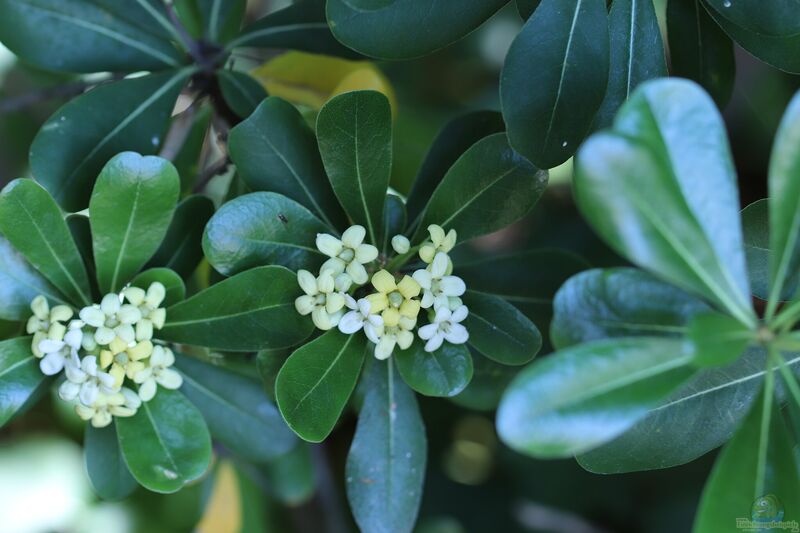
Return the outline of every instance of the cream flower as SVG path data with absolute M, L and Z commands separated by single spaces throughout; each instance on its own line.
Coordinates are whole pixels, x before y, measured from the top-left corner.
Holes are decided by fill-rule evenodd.
M 323 271 L 317 279 L 309 271 L 299 270 L 297 275 L 299 285 L 306 294 L 295 299 L 296 310 L 303 316 L 310 314 L 316 327 L 322 330 L 328 330 L 337 326 L 344 312 L 345 298 L 343 293 L 336 290 L 337 283 L 330 271 Z
M 416 325 L 416 320 L 405 316 L 400 316 L 397 325 L 393 326 L 384 326 L 383 330 L 377 340 L 374 354 L 377 359 L 382 360 L 389 358 L 397 346 L 403 351 L 409 348 L 413 342 L 414 337 L 413 330 Z M 369 339 L 374 342 L 376 339 Z
M 368 273 L 363 265 L 374 261 L 378 256 L 378 250 L 375 246 L 363 243 L 366 233 L 365 227 L 358 225 L 353 225 L 342 234 L 342 240 L 328 234 L 317 234 L 316 243 L 318 249 L 330 258 L 321 266 L 321 272 L 330 271 L 334 277 L 344 272 L 357 284 L 362 285 L 368 281 Z
M 76 354 L 72 354 L 66 364 L 65 369 L 66 380 L 59 389 L 59 396 L 66 401 L 71 401 L 78 398 L 83 405 L 88 407 L 93 405 L 101 394 L 107 395 L 119 392 L 119 387 L 115 387 L 114 378 L 107 373 L 100 370 L 95 356 L 86 356 L 80 362 Z
M 138 341 L 151 340 L 153 336 L 153 329 L 157 330 L 162 328 L 165 322 L 166 314 L 166 309 L 161 307 L 166 295 L 166 289 L 162 283 L 158 282 L 153 282 L 146 291 L 138 287 L 129 286 L 122 291 L 124 298 L 132 305 L 138 308 L 141 314 L 141 319 L 135 323 L 135 339 Z
M 33 314 L 26 323 L 26 332 L 33 335 L 31 349 L 33 354 L 37 357 L 41 358 L 45 355 L 39 348 L 41 341 L 47 339 L 61 341 L 66 333 L 66 327 L 64 323 L 71 319 L 73 315 L 73 310 L 69 307 L 65 305 L 59 305 L 55 306 L 51 309 L 46 299 L 43 295 L 38 295 L 31 302 L 31 309 Z
M 155 396 L 157 389 L 157 385 L 170 389 L 178 389 L 182 384 L 182 376 L 176 371 L 170 368 L 175 362 L 175 358 L 173 353 L 170 349 L 159 346 L 155 346 L 149 360 L 147 367 L 137 372 L 133 377 L 133 381 L 139 385 L 139 396 L 141 400 L 146 402 L 151 400 Z
M 63 340 L 58 340 L 46 338 L 42 339 L 37 346 L 37 350 L 42 358 L 39 363 L 40 369 L 44 375 L 54 375 L 60 372 L 64 368 L 71 356 L 77 357 L 77 352 L 81 345 L 82 336 L 82 332 L 80 328 L 82 324 L 80 321 L 72 321 L 69 331 L 63 335 Z
M 398 284 L 394 277 L 387 270 L 381 270 L 373 275 L 372 284 L 378 292 L 368 295 L 367 299 L 370 303 L 371 313 L 380 313 L 386 327 L 397 326 L 402 316 L 415 320 L 420 310 L 420 302 L 416 298 L 419 294 L 421 289 L 419 284 L 412 277 L 405 275 Z
M 120 295 L 111 293 L 104 296 L 100 304 L 85 307 L 79 312 L 80 317 L 87 325 L 96 328 L 93 336 L 96 343 L 101 346 L 108 346 L 111 352 L 115 354 L 124 350 L 136 340 L 134 325 L 143 318 L 141 312 L 136 306 L 129 304 L 122 304 Z
M 338 325 L 339 330 L 343 333 L 347 334 L 351 334 L 355 333 L 363 328 L 368 338 L 373 339 L 379 339 L 380 334 L 382 334 L 383 320 L 379 315 L 371 313 L 371 305 L 368 299 L 362 298 L 357 301 L 349 295 L 345 295 L 346 306 L 351 310 L 343 316 Z
M 438 252 L 427 269 L 419 269 L 413 273 L 413 278 L 422 288 L 423 294 L 421 304 L 422 308 L 429 308 L 450 307 L 450 299 L 463 295 L 466 289 L 465 283 L 461 278 L 447 274 L 449 258 L 445 252 Z
M 394 251 L 399 254 L 404 254 L 408 252 L 410 248 L 410 242 L 408 238 L 403 235 L 395 235 L 391 240 L 391 245 Z
M 420 247 L 419 255 L 422 260 L 427 263 L 431 263 L 438 252 L 448 253 L 453 249 L 456 243 L 457 235 L 455 230 L 451 230 L 446 234 L 440 226 L 433 224 L 427 227 L 431 238 Z
M 467 330 L 461 323 L 468 315 L 468 308 L 462 305 L 451 312 L 448 307 L 440 307 L 436 309 L 435 315 L 431 323 L 419 328 L 418 333 L 420 338 L 427 341 L 424 348 L 428 352 L 436 351 L 442 344 L 445 340 L 452 344 L 462 344 L 468 341 L 469 335 Z
M 141 401 L 135 392 L 127 388 L 123 388 L 118 392 L 110 394 L 100 393 L 93 404 L 89 406 L 78 404 L 75 406 L 75 410 L 79 417 L 84 420 L 91 420 L 92 426 L 99 428 L 108 426 L 111 422 L 113 416 L 122 417 L 129 417 L 134 415 L 141 404 Z

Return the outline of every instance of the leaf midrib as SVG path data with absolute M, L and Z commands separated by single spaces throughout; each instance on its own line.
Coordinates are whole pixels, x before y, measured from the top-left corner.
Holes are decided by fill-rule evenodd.
M 130 237 L 132 227 L 135 223 L 136 215 L 138 207 L 142 184 L 141 176 L 137 174 L 135 189 L 133 197 L 133 201 L 125 232 L 116 258 L 109 289 L 111 291 L 117 290 L 117 279 Z
M 291 302 L 292 303 L 283 303 L 248 309 L 236 313 L 224 315 L 218 315 L 211 317 L 200 318 L 175 322 L 169 322 L 165 324 L 163 329 L 165 330 L 171 327 L 190 325 L 201 323 L 206 323 L 227 320 L 241 316 L 245 316 L 251 314 L 282 307 L 293 307 L 295 303 Z M 191 300 L 187 300 L 181 303 L 188 305 Z

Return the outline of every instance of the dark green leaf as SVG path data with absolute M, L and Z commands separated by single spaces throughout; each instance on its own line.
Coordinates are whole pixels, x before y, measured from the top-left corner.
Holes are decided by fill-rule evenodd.
M 392 249 L 391 244 L 391 240 L 394 236 L 403 234 L 405 230 L 407 223 L 406 205 L 398 195 L 390 193 L 386 195 L 384 210 L 384 227 L 383 250 L 384 254 L 390 253 Z
M 118 292 L 153 255 L 159 247 L 169 227 L 179 194 L 180 182 L 176 169 L 169 161 L 158 157 L 140 155 L 133 152 L 124 152 L 111 159 L 102 170 L 94 187 L 89 206 L 95 264 L 99 287 L 102 293 Z
M 119 444 L 126 464 L 136 481 L 149 490 L 161 493 L 171 493 L 179 490 L 189 483 L 199 478 L 207 471 L 211 458 L 211 441 L 208 429 L 200 412 L 178 391 L 160 388 L 154 398 L 148 402 L 144 402 L 132 418 L 116 417 L 115 421 Z
M 651 78 L 665 77 L 667 73 L 664 46 L 652 0 L 616 0 L 612 3 L 609 18 L 610 50 L 610 68 L 605 98 L 594 121 L 594 129 L 606 128 L 610 125 L 617 110 L 639 84 Z
M 465 345 L 455 345 L 445 342 L 440 348 L 433 352 L 425 352 L 423 343 L 416 339 L 408 350 L 398 351 L 394 354 L 394 359 L 401 377 L 412 389 L 426 396 L 449 397 L 458 395 L 469 383 L 472 378 L 473 370 L 472 358 L 468 349 Z
M 503 132 L 483 138 L 465 152 L 450 169 L 433 194 L 422 216 L 414 238 L 415 243 L 421 241 L 427 234 L 428 225 L 437 224 L 448 230 L 454 228 L 457 232 L 459 241 L 463 241 L 498 230 L 514 222 L 529 212 L 541 195 L 547 183 L 548 172 L 538 169 L 515 152 L 508 144 L 508 139 Z
M 227 105 L 241 118 L 246 118 L 251 115 L 261 102 L 267 97 L 267 93 L 263 86 L 251 76 L 245 73 L 229 70 L 222 70 L 217 73 L 220 88 L 223 97 Z M 223 0 L 214 0 L 220 2 Z
M 414 395 L 395 372 L 392 361 L 376 361 L 371 366 L 366 385 L 366 395 L 346 464 L 346 482 L 347 496 L 356 522 L 362 531 L 388 533 L 408 533 L 413 529 L 421 500 L 427 453 L 425 430 Z
M 264 390 L 271 399 L 275 402 L 275 385 L 278 374 L 283 365 L 291 354 L 290 350 L 285 347 L 280 349 L 266 350 L 260 350 L 256 355 L 256 367 L 258 374 L 262 380 Z
M 604 0 L 544 0 L 527 22 L 509 50 L 501 76 L 500 88 L 503 113 L 508 129 L 509 138 L 513 147 L 540 168 L 552 168 L 566 161 L 575 151 L 588 132 L 604 98 L 609 72 L 609 44 L 607 14 Z
M 84 455 L 86 468 L 92 487 L 97 495 L 106 500 L 122 500 L 131 494 L 138 485 L 130 473 L 123 459 L 114 424 L 103 428 L 96 428 L 87 423 L 84 439 Z
M 22 412 L 32 405 L 42 394 L 51 380 L 40 371 L 39 360 L 31 352 L 32 337 L 19 337 L 8 340 L 0 341 L 0 427 L 4 426 L 15 414 Z
M 516 0 L 516 6 L 519 13 L 522 18 L 526 20 L 530 17 L 541 2 L 541 0 Z
M 214 268 L 224 275 L 231 275 L 255 266 L 277 264 L 293 269 L 305 268 L 312 269 L 321 264 L 326 258 L 315 246 L 316 233 L 329 233 L 329 228 L 301 205 L 279 194 L 264 192 L 258 192 L 242 196 L 226 203 L 217 211 L 207 224 L 203 238 L 203 249 L 208 260 Z
M 202 163 L 201 157 L 212 116 L 212 106 L 203 106 L 194 114 L 190 129 L 180 149 L 172 160 L 181 178 L 181 194 L 190 194 L 201 171 L 200 167 Z M 173 121 L 182 120 L 182 115 L 178 115 Z
M 705 303 L 693 296 L 640 270 L 631 268 L 615 268 L 611 269 L 595 269 L 581 273 L 569 279 L 557 293 L 554 302 L 554 317 L 551 327 L 551 340 L 558 349 L 589 341 L 617 337 L 648 336 L 664 336 L 677 337 L 685 335 L 689 323 L 694 315 L 712 310 Z
M 297 506 L 312 497 L 316 488 L 316 475 L 311 458 L 311 447 L 304 443 L 300 443 L 290 452 L 264 465 L 262 469 L 269 483 L 270 493 L 283 503 L 290 506 Z
M 720 28 L 709 15 L 701 0 L 667 0 L 667 29 L 673 75 L 690 79 L 695 81 L 704 87 L 720 107 L 724 107 L 730 99 L 734 88 L 736 66 L 732 41 Z
M 392 121 L 390 105 L 386 96 L 376 91 L 354 91 L 339 95 L 329 100 L 320 111 L 317 120 L 317 135 L 320 153 L 335 194 L 347 214 L 354 223 L 363 225 L 367 230 L 368 242 L 378 246 L 382 232 L 384 201 L 390 178 L 392 161 Z
M 252 190 L 277 192 L 303 205 L 332 227 L 345 226 L 346 218 L 334 195 L 333 190 L 325 172 L 313 132 L 297 109 L 287 102 L 277 97 L 270 97 L 265 100 L 249 118 L 230 131 L 229 149 L 240 176 Z
M 60 210 L 48 193 L 34 181 L 27 179 L 17 179 L 8 184 L 0 193 L 0 231 L 24 258 L 74 304 L 89 305 L 90 301 L 89 296 L 89 282 L 84 264 Z
M 27 319 L 32 313 L 30 307 L 31 301 L 39 294 L 46 296 L 51 306 L 66 303 L 63 296 L 25 260 L 23 256 L 4 238 L 0 235 L 0 320 L 22 321 Z
M 748 274 L 752 294 L 763 300 L 768 300 L 770 278 L 769 265 L 770 248 L 769 235 L 769 208 L 767 199 L 762 199 L 754 202 L 745 207 L 741 213 L 744 243 Z M 796 278 L 784 291 L 783 298 L 788 299 L 797 286 Z
M 456 3 L 448 2 L 432 2 L 426 0 L 327 0 L 327 15 L 334 35 L 348 46 L 366 55 L 382 59 L 410 59 L 428 54 L 455 42 L 475 29 L 503 6 L 508 0 L 460 0 Z
M 210 199 L 204 196 L 196 195 L 185 199 L 178 204 L 169 227 L 158 249 L 148 263 L 150 267 L 161 266 L 172 269 L 182 277 L 187 278 L 194 272 L 203 258 L 202 239 L 206 224 L 214 213 L 214 204 Z
M 171 306 L 181 301 L 185 298 L 186 290 L 185 285 L 182 279 L 177 273 L 170 269 L 161 267 L 146 270 L 136 275 L 130 283 L 133 286 L 147 290 L 152 283 L 157 282 L 163 284 L 166 290 L 165 300 L 162 306 Z
M 508 445 L 519 452 L 542 458 L 567 457 L 588 451 L 624 433 L 685 381 L 694 371 L 690 366 L 693 356 L 691 343 L 676 339 L 639 337 L 635 338 L 602 340 L 565 349 L 535 363 L 519 373 L 505 393 L 497 414 L 497 426 L 500 437 Z
M 249 270 L 222 281 L 167 309 L 167 321 L 163 329 L 159 331 L 158 338 L 174 342 L 230 351 L 251 351 L 292 346 L 309 336 L 313 328 L 311 320 L 298 314 L 294 307 L 294 301 L 301 293 L 295 274 L 285 268 L 276 266 L 266 266 Z
M 734 24 L 755 33 L 764 35 L 783 36 L 800 33 L 800 0 L 772 0 L 768 2 L 719 0 L 705 0 L 710 5 L 714 7 L 721 15 Z
M 30 158 L 32 173 L 65 209 L 76 211 L 86 208 L 94 180 L 108 160 L 118 153 L 129 150 L 145 154 L 154 154 L 158 150 L 177 97 L 191 72 L 186 69 L 103 84 L 74 99 L 59 109 L 42 127 L 31 145 Z
M 437 135 L 423 162 L 417 175 L 407 201 L 408 217 L 410 221 L 415 221 L 425 208 L 431 196 L 450 168 L 473 144 L 489 135 L 504 131 L 505 127 L 501 114 L 495 111 L 475 111 L 457 117 L 448 122 Z
M 490 359 L 501 364 L 514 365 L 522 365 L 533 359 L 542 346 L 542 338 L 536 326 L 522 313 L 509 303 L 496 296 L 470 290 L 463 297 L 464 304 L 469 308 L 469 314 L 464 323 L 470 333 L 469 344 Z
M 211 42 L 218 43 L 225 43 L 237 35 L 240 29 L 241 23 L 246 11 L 247 0 L 198 0 L 198 5 L 200 14 L 205 30 L 205 35 Z
M 332 330 L 298 349 L 288 359 L 278 374 L 275 387 L 277 404 L 283 417 L 292 430 L 305 440 L 313 442 L 321 442 L 329 435 L 339 418 L 350 397 L 358 379 L 364 359 L 366 348 L 365 336 L 361 334 L 346 335 L 336 330 Z
M 223 443 L 227 449 L 247 460 L 260 463 L 287 453 L 296 443 L 294 436 L 286 427 L 275 405 L 270 401 L 259 382 L 187 356 L 178 356 L 176 365 L 185 379 L 181 390 L 203 415 L 213 437 Z
M 748 329 L 735 319 L 727 315 L 714 312 L 695 314 L 688 326 L 687 336 L 695 345 L 696 356 L 693 363 L 700 367 L 725 365 L 734 361 L 742 354 L 750 342 L 755 340 L 755 332 Z
M 502 365 L 490 360 L 474 350 L 470 350 L 473 362 L 473 377 L 467 387 L 460 393 L 450 399 L 453 403 L 466 408 L 479 411 L 492 411 L 496 409 L 504 392 L 508 385 L 519 370 L 518 368 Z
M 129 2 L 102 2 L 83 0 L 0 0 L 0 40 L 10 49 L 24 60 L 44 69 L 71 72 L 89 73 L 101 71 L 130 72 L 176 67 L 182 62 L 180 54 L 170 41 L 150 27 L 169 24 L 163 6 L 146 0 Z M 140 25 L 146 21 L 148 26 Z

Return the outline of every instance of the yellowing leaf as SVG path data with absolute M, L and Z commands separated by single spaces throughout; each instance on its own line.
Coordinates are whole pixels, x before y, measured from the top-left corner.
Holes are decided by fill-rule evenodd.
M 197 533 L 237 533 L 241 530 L 242 520 L 241 511 L 242 507 L 239 484 L 236 471 L 232 463 L 228 460 L 222 460 L 217 468 L 213 489 L 202 518 L 196 529 Z
M 261 82 L 270 95 L 278 96 L 296 104 L 303 104 L 317 110 L 332 97 L 345 92 L 356 90 L 376 90 L 387 96 L 395 113 L 397 106 L 393 88 L 388 80 L 374 64 L 368 61 L 354 61 L 328 56 L 293 51 L 281 55 L 265 63 L 250 73 Z

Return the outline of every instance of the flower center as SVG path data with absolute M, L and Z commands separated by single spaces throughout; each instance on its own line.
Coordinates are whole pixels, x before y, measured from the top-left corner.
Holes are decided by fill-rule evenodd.
M 344 261 L 344 262 L 348 263 L 352 261 L 354 257 L 354 250 L 350 248 L 344 248 L 340 253 L 338 257 Z
M 403 295 L 398 291 L 393 291 L 388 295 L 388 299 L 391 306 L 395 308 L 399 308 L 402 304 L 404 300 Z

